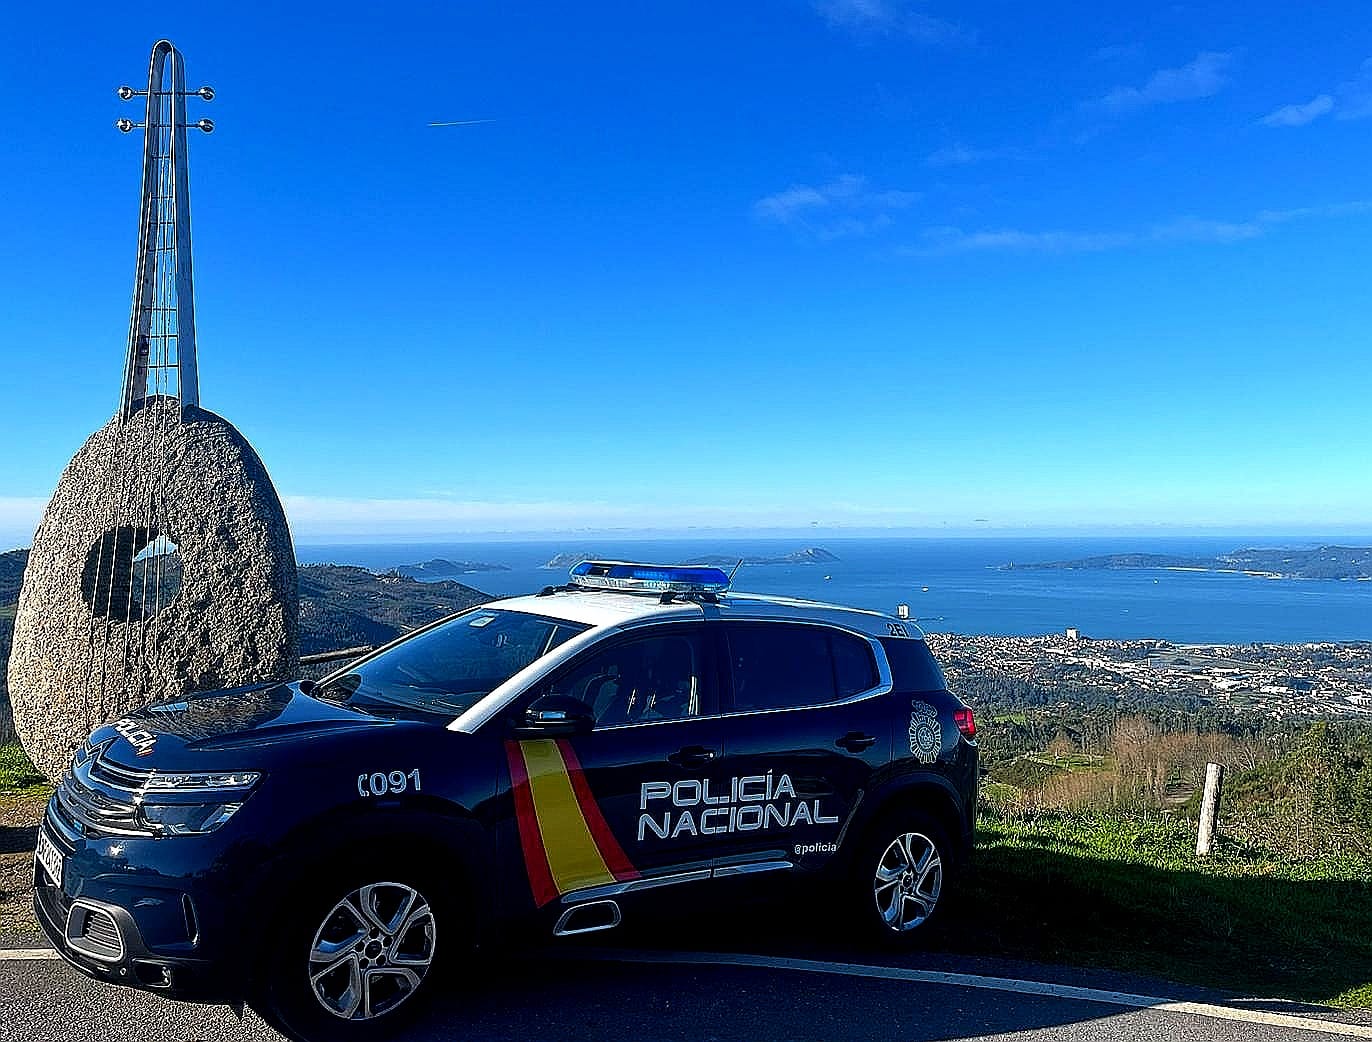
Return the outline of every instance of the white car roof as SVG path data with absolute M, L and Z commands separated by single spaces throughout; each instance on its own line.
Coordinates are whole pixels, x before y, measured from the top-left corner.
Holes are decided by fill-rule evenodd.
M 597 590 L 565 591 L 503 599 L 482 605 L 482 609 L 512 610 L 599 627 L 614 627 L 675 618 L 768 619 L 805 620 L 839 625 L 872 636 L 890 636 L 888 624 L 898 620 L 911 637 L 923 637 L 914 623 L 878 612 L 795 598 L 730 592 L 720 595 L 716 603 L 703 603 L 679 597 L 663 604 L 660 595 Z
M 584 624 L 590 627 L 512 676 L 448 725 L 451 730 L 472 732 L 490 719 L 518 694 L 582 650 L 618 630 L 628 630 L 647 624 L 674 620 L 727 619 L 806 621 L 840 626 L 872 638 L 891 636 L 896 625 L 910 638 L 924 639 L 915 623 L 876 612 L 799 599 L 774 596 L 730 593 L 722 594 L 712 603 L 676 597 L 664 603 L 659 594 L 631 593 L 602 590 L 557 590 L 547 593 L 503 599 L 484 604 L 471 611 L 496 610 L 515 611 Z

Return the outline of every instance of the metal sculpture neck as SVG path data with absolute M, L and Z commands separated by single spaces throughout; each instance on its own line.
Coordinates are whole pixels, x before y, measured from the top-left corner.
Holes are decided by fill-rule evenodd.
M 156 42 L 151 55 L 146 92 L 120 87 L 117 95 L 124 100 L 146 94 L 146 116 L 142 125 L 119 119 L 115 126 L 126 132 L 141 126 L 145 131 L 138 250 L 120 416 L 125 421 L 150 400 L 177 398 L 182 408 L 199 402 L 195 328 L 188 170 L 185 74 L 183 56 L 168 40 Z M 192 92 L 208 101 L 214 95 L 210 87 Z M 208 132 L 214 125 L 207 119 L 192 126 Z

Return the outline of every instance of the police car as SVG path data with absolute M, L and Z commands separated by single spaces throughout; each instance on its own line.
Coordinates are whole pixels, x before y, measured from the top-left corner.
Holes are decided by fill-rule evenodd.
M 521 921 L 556 937 L 613 929 L 638 901 L 689 899 L 731 878 L 810 874 L 873 938 L 904 942 L 937 914 L 971 843 L 978 769 L 972 709 L 950 694 L 920 632 L 906 618 L 798 600 L 731 593 L 728 576 L 715 568 L 583 561 L 564 586 L 483 605 L 422 629 L 322 679 L 203 694 L 149 707 L 95 731 L 81 747 L 48 806 L 37 847 L 35 905 L 43 929 L 68 963 L 99 979 L 195 1000 L 250 1003 L 295 1037 L 368 1037 L 393 1025 L 434 986 L 435 968 Z

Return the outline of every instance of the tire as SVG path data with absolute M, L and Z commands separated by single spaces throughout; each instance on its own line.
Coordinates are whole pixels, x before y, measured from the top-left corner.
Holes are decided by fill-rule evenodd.
M 436 990 L 434 981 L 448 955 L 458 955 L 468 944 L 468 933 L 444 889 L 432 875 L 416 868 L 424 863 L 398 854 L 305 874 L 279 902 L 280 927 L 268 941 L 267 964 L 252 1005 L 273 1027 L 297 1042 L 367 1041 L 392 1037 L 420 1012 Z
M 942 826 L 931 816 L 915 809 L 884 815 L 867 832 L 852 865 L 848 885 L 855 917 L 861 933 L 869 940 L 889 946 L 913 946 L 929 933 L 929 924 L 938 920 L 946 903 L 956 864 L 952 847 Z

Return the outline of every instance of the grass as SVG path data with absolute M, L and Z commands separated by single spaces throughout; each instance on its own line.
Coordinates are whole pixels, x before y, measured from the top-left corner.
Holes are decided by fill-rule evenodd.
M 17 741 L 0 745 L 0 794 L 26 794 L 41 790 L 47 786 L 46 779 L 35 769 Z
M 1107 765 L 1105 758 L 1098 755 L 1075 753 L 1068 754 L 1064 756 L 1056 756 L 1046 753 L 1026 754 L 1025 759 L 1041 764 L 1069 771 L 1082 770 L 1104 770 Z
M 1372 1005 L 1372 865 L 1352 857 L 1293 862 L 1261 852 L 1224 848 L 1208 859 L 1195 858 L 1193 826 L 1177 819 L 1043 813 L 1022 818 L 989 814 L 981 819 L 975 867 L 959 909 L 940 930 L 939 942 L 953 949 L 1115 969 L 1235 992 L 1351 1006 Z
M 997 724 L 1014 724 L 1025 728 L 1028 724 L 1028 713 L 1021 711 L 1019 712 L 1005 713 L 994 715 L 990 718 L 992 723 Z

